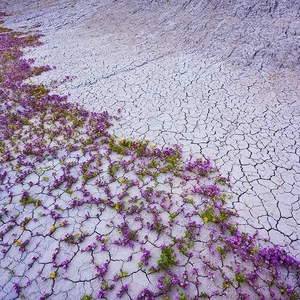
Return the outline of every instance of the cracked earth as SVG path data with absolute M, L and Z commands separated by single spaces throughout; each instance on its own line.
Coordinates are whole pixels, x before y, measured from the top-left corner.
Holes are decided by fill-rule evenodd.
M 238 213 L 239 229 L 251 234 L 259 233 L 259 241 L 281 246 L 296 259 L 300 259 L 300 150 L 299 146 L 300 122 L 300 35 L 300 4 L 296 1 L 213 1 L 107 1 L 84 0 L 44 1 L 1 1 L 0 10 L 10 14 L 5 19 L 5 26 L 17 30 L 35 30 L 43 34 L 41 47 L 24 49 L 26 58 L 33 57 L 37 66 L 48 64 L 57 67 L 27 81 L 43 84 L 51 90 L 51 94 L 69 95 L 68 101 L 79 104 L 89 111 L 98 112 L 106 111 L 115 116 L 120 108 L 121 115 L 111 130 L 119 139 L 134 138 L 161 146 L 176 144 L 181 145 L 183 161 L 192 156 L 210 158 L 219 169 L 211 172 L 230 173 L 232 189 L 221 187 L 222 191 L 229 194 L 226 209 Z M 100 297 L 98 276 L 102 278 L 103 297 L 137 299 L 141 290 L 146 287 L 153 291 L 155 271 L 148 272 L 146 266 L 154 266 L 157 259 L 161 269 L 169 270 L 162 262 L 162 254 L 174 240 L 187 246 L 179 239 L 187 228 L 194 228 L 190 236 L 201 244 L 210 242 L 202 238 L 205 234 L 213 240 L 219 235 L 199 225 L 207 215 L 195 213 L 196 206 L 188 202 L 184 207 L 180 201 L 201 192 L 195 190 L 196 177 L 182 186 L 182 180 L 171 183 L 167 177 L 140 180 L 136 175 L 144 165 L 139 160 L 126 170 L 126 163 L 113 169 L 117 154 L 101 165 L 102 170 L 108 164 L 110 172 L 100 172 L 102 183 L 109 182 L 110 192 L 104 189 L 93 194 L 88 213 L 81 208 L 86 202 L 74 203 L 86 193 L 93 193 L 95 188 L 104 186 L 83 168 L 86 164 L 97 173 L 97 164 L 94 152 L 82 157 L 75 151 L 48 162 L 40 162 L 37 171 L 29 176 L 25 184 L 40 182 L 31 192 L 43 205 L 32 211 L 28 207 L 22 212 L 18 207 L 14 208 L 23 217 L 30 215 L 37 222 L 15 221 L 20 227 L 28 225 L 23 233 L 13 229 L 15 250 L 11 245 L 1 262 L 2 289 L 0 295 L 1 299 L 16 299 L 23 294 L 12 291 L 12 283 L 18 281 L 22 287 L 31 282 L 24 292 L 24 298 L 79 299 L 83 296 Z M 173 280 L 178 280 L 179 291 L 188 291 L 187 297 L 202 296 L 197 284 L 188 284 L 182 279 L 189 274 L 188 282 L 200 281 L 211 299 L 245 299 L 237 292 L 241 282 L 231 284 L 226 296 L 222 282 L 234 272 L 200 275 L 192 258 L 201 258 L 211 270 L 215 269 L 206 260 L 208 253 L 192 249 L 189 256 L 179 247 L 183 257 L 176 266 L 180 269 L 180 280 L 173 273 L 168 275 Z M 127 209 L 137 209 L 130 217 L 119 214 L 120 209 L 116 203 L 104 203 L 109 209 L 100 208 L 96 198 L 122 199 L 123 192 L 153 201 L 147 207 L 130 205 Z M 45 188 L 59 187 L 58 181 L 69 172 L 89 176 L 83 177 L 84 185 L 66 180 L 71 185 L 47 195 Z M 15 201 L 29 201 L 19 184 L 15 184 L 9 191 L 15 193 Z M 167 212 L 185 215 L 187 226 L 181 219 L 175 225 Z M 156 201 L 146 193 L 155 186 L 160 186 Z M 111 154 L 108 149 L 96 153 L 104 160 Z M 155 298 L 166 296 L 158 284 Z M 2 189 L 1 202 L 6 203 L 9 195 Z M 169 226 L 164 237 L 158 225 Z M 223 279 L 220 285 L 211 283 L 215 277 Z M 16 168 L 10 172 L 11 179 L 17 175 Z M 117 183 L 109 180 L 118 172 Z M 207 178 L 206 187 L 217 177 Z M 258 295 L 247 291 L 255 299 L 260 299 Z M 35 242 L 23 245 L 31 237 Z M 203 205 L 202 210 L 206 213 L 210 208 Z M 26 248 L 26 256 L 18 247 Z M 6 187 L 13 181 L 3 181 Z M 160 206 L 157 212 L 151 204 Z M 41 233 L 32 238 L 37 229 Z M 12 238 L 5 240 L 10 246 Z M 177 299 L 172 293 L 169 299 Z

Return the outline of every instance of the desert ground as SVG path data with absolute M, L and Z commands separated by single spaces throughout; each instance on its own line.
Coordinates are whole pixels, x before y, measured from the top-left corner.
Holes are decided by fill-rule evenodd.
M 192 156 L 212 160 L 222 174 L 231 178 L 231 197 L 226 203 L 227 208 L 238 213 L 237 223 L 240 229 L 250 234 L 259 233 L 259 240 L 283 247 L 293 257 L 300 259 L 300 53 L 300 3 L 296 1 L 212 1 L 188 0 L 151 1 L 71 0 L 11 1 L 1 0 L 0 10 L 9 14 L 3 19 L 5 27 L 20 31 L 41 33 L 42 46 L 24 49 L 25 58 L 33 58 L 35 65 L 49 65 L 54 68 L 26 81 L 45 85 L 53 94 L 68 95 L 68 102 L 81 104 L 83 108 L 93 112 L 107 112 L 120 118 L 112 124 L 111 132 L 121 139 L 131 138 L 150 142 L 160 147 L 168 145 L 181 145 L 183 160 Z M 75 267 L 69 273 L 79 272 L 71 281 L 44 281 L 43 285 L 37 280 L 27 289 L 24 298 L 37 299 L 43 294 L 52 299 L 80 299 L 84 294 L 99 295 L 93 279 L 89 277 L 89 260 L 85 257 L 75 262 Z M 19 295 L 11 291 L 12 280 L 3 267 L 17 266 L 22 269 L 28 262 L 13 259 L 15 251 L 1 260 L 2 285 L 0 299 L 18 299 Z M 138 275 L 134 268 L 128 265 L 126 278 L 133 286 L 152 286 L 144 275 Z M 112 247 L 109 251 L 116 251 L 114 270 L 121 271 L 131 251 L 117 250 Z M 37 252 L 55 252 L 57 239 L 48 237 Z M 137 294 L 130 289 L 120 296 L 128 299 L 137 299 Z M 231 296 L 213 295 L 211 299 L 238 299 L 233 291 Z M 14 281 L 34 276 L 20 270 Z M 98 227 L 93 219 L 83 225 L 86 229 Z M 72 215 L 74 222 L 83 218 L 79 209 L 78 216 Z M 0 189 L 0 198 L 3 204 L 7 195 Z M 45 259 L 43 273 L 51 273 Z M 105 219 L 115 218 L 106 211 Z M 43 225 L 50 228 L 52 224 L 49 220 Z M 107 299 L 116 299 L 110 293 Z M 178 299 L 171 295 L 169 299 Z

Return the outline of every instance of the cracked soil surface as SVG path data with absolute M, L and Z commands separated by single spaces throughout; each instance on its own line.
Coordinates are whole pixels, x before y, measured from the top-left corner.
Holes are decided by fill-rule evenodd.
M 300 260 L 300 39 L 300 1 L 229 1 L 201 0 L 177 1 L 122 1 L 98 0 L 27 1 L 4 1 L 0 5 L 0 9 L 10 14 L 5 20 L 5 26 L 19 30 L 26 30 L 39 23 L 38 31 L 44 35 L 42 46 L 27 50 L 26 56 L 34 58 L 37 65 L 47 64 L 58 67 L 33 79 L 52 88 L 55 93 L 70 94 L 69 101 L 77 102 L 89 110 L 100 112 L 106 110 L 113 115 L 121 108 L 121 118 L 112 130 L 119 137 L 130 137 L 148 140 L 159 145 L 180 144 L 186 157 L 190 154 L 213 158 L 223 174 L 230 172 L 233 186 L 233 197 L 228 206 L 238 212 L 240 226 L 250 232 L 259 231 L 261 237 L 270 239 L 271 243 L 288 246 L 289 252 Z M 83 263 L 80 278 L 84 278 L 87 271 Z M 85 287 L 81 286 L 80 293 L 85 293 Z M 70 80 L 64 78 L 68 75 Z

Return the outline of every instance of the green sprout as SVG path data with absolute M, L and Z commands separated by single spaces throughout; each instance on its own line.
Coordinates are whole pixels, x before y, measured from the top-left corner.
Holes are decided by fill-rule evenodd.
M 235 279 L 238 283 L 239 284 L 246 282 L 246 277 L 243 275 L 239 273 L 236 273 L 235 275 Z
M 25 205 L 32 204 L 36 203 L 36 200 L 34 198 L 27 196 L 23 198 L 20 200 L 20 202 L 21 204 L 25 206 Z
M 82 300 L 92 300 L 93 299 L 91 294 L 86 294 L 82 296 L 81 299 Z
M 176 263 L 176 258 L 174 254 L 174 250 L 170 247 L 163 247 L 161 253 L 159 260 L 158 259 L 158 264 L 161 269 L 167 270 L 174 266 Z
M 214 210 L 212 206 L 211 205 L 207 205 L 206 209 L 202 211 L 201 216 L 203 220 L 205 223 L 214 222 L 216 221 L 216 218 Z
M 108 172 L 108 174 L 112 177 L 114 177 L 116 173 L 119 169 L 119 165 L 117 164 L 112 164 L 109 169 Z

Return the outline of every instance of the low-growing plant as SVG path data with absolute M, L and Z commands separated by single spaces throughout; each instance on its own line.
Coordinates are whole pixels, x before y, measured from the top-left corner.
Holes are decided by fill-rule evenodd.
M 176 265 L 176 257 L 173 249 L 169 246 L 166 246 L 161 249 L 161 253 L 158 262 L 157 261 L 158 265 L 161 269 L 167 270 L 171 268 L 175 265 Z

